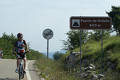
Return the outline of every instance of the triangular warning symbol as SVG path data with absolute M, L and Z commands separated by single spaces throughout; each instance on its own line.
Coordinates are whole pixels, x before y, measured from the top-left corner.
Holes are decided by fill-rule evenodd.
M 78 22 L 74 22 L 73 26 L 79 26 Z

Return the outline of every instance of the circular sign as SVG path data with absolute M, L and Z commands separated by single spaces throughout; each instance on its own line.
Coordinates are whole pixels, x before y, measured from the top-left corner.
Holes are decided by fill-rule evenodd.
M 53 31 L 50 29 L 45 29 L 43 32 L 43 37 L 46 39 L 51 39 L 53 36 Z

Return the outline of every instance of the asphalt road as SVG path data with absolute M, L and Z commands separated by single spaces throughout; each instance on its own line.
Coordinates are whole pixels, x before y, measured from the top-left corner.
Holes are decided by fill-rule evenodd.
M 15 73 L 16 65 L 16 60 L 14 59 L 0 59 L 0 80 L 18 80 L 18 75 L 19 74 Z M 34 62 L 36 61 L 33 60 L 29 60 L 31 61 L 27 61 L 27 65 L 25 77 L 23 80 L 41 80 L 36 72 L 35 68 L 34 67 Z

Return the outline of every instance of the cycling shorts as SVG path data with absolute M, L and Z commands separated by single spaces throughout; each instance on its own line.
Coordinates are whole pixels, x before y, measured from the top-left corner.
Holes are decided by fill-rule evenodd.
M 25 53 L 17 53 L 17 57 L 16 55 L 17 59 L 22 58 L 23 60 L 26 56 Z

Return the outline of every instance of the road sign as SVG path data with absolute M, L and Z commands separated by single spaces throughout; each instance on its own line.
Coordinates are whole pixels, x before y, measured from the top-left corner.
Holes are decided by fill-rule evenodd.
M 112 22 L 110 17 L 85 17 L 79 16 L 81 17 L 71 17 L 70 20 L 70 28 L 73 29 L 110 29 L 111 28 L 111 24 Z
M 53 31 L 50 29 L 45 29 L 43 32 L 43 37 L 46 39 L 51 39 L 53 36 Z
M 53 36 L 53 31 L 50 29 L 45 29 L 43 32 L 43 36 L 46 40 L 47 38 L 47 59 L 49 56 L 49 38 L 50 40 Z

